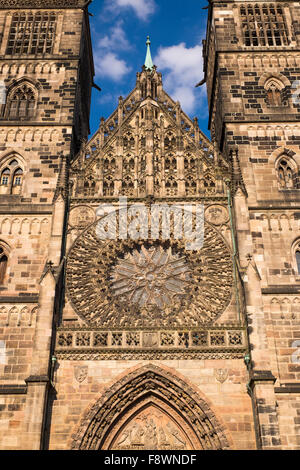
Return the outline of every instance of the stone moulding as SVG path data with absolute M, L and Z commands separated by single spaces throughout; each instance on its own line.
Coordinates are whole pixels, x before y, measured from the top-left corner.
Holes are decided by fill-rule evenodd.
M 136 351 L 128 350 L 118 351 L 114 350 L 92 351 L 73 350 L 69 351 L 56 350 L 55 355 L 58 360 L 77 361 L 96 361 L 119 360 L 200 360 L 235 359 L 242 359 L 246 353 L 246 349 L 233 349 L 226 351 L 207 350 L 207 351 L 196 350 L 184 351 L 186 350 L 174 351 L 142 350 Z
M 66 8 L 79 8 L 84 6 L 88 2 L 85 0 L 0 0 L 0 9 L 8 9 L 40 8 L 44 9 L 45 8 L 57 8 L 61 9 Z

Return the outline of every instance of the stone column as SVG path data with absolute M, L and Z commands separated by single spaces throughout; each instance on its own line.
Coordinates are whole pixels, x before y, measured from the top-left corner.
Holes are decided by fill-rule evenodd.
M 270 371 L 261 370 L 251 371 L 248 387 L 249 394 L 251 395 L 255 408 L 254 412 L 256 416 L 256 427 L 258 442 L 258 447 L 264 450 L 280 450 L 281 446 L 276 399 L 274 391 L 274 384 L 276 379 Z
M 22 449 L 29 450 L 37 450 L 41 449 L 43 433 L 44 416 L 47 404 L 48 389 L 51 385 L 49 376 L 50 372 L 50 357 L 52 336 L 55 289 L 56 284 L 51 264 L 48 264 L 40 284 L 39 307 L 34 341 L 32 363 L 30 376 L 25 380 L 27 384 L 27 397 L 25 410 Z

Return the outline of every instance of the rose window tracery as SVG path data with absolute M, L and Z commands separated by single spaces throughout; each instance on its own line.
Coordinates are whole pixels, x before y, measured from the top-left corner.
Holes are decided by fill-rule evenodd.
M 205 225 L 204 245 L 199 251 L 186 250 L 185 240 L 174 239 L 172 235 L 169 240 L 133 240 L 129 238 L 125 240 L 99 240 L 97 233 L 97 224 L 95 223 L 79 235 L 69 253 L 66 276 L 68 296 L 76 312 L 86 323 L 106 328 L 154 328 L 193 327 L 214 322 L 223 312 L 231 300 L 233 275 L 231 254 L 222 236 L 209 224 Z
M 120 260 L 114 268 L 112 276 L 112 291 L 114 296 L 118 298 L 120 302 L 128 302 L 143 307 L 147 305 L 152 305 L 161 308 L 169 304 L 177 297 L 186 293 L 190 281 L 189 268 L 184 257 L 181 257 L 178 253 L 173 254 L 171 248 L 165 250 L 160 246 L 146 249 L 143 245 L 140 251 L 136 250 L 127 254 L 125 258 Z

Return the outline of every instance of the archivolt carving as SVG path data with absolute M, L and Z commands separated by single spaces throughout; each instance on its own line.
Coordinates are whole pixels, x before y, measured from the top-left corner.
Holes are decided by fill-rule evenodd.
M 205 227 L 204 247 L 198 251 L 187 251 L 183 240 L 176 240 L 172 237 L 167 241 L 119 240 L 100 241 L 96 234 L 96 222 L 78 237 L 70 251 L 67 262 L 67 291 L 76 311 L 85 321 L 99 326 L 120 328 L 129 327 L 191 327 L 215 321 L 227 306 L 231 298 L 232 276 L 232 265 L 230 252 L 222 236 L 208 224 Z M 147 302 L 134 301 L 142 295 L 146 295 Z M 139 260 L 139 256 L 133 253 L 144 253 L 143 260 Z M 122 264 L 131 263 L 129 271 Z M 168 300 L 163 289 L 168 286 Z M 180 286 L 172 277 L 175 272 Z M 142 270 L 137 268 L 141 263 L 145 265 Z M 120 272 L 126 272 L 126 279 L 121 276 Z M 123 292 L 116 289 L 116 281 Z M 139 297 L 131 298 L 134 294 Z M 163 299 L 161 306 L 159 299 Z
M 76 450 L 115 449 L 129 449 L 133 450 L 144 449 L 190 449 L 207 450 L 228 449 L 229 445 L 224 430 L 207 404 L 186 382 L 176 376 L 153 365 L 149 365 L 129 374 L 107 390 L 86 415 L 72 443 L 72 449 Z

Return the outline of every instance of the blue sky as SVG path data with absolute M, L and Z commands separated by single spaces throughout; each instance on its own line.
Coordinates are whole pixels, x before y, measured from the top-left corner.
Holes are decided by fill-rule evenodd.
M 202 51 L 202 41 L 205 37 L 207 10 L 201 9 L 209 3 L 205 0 L 94 0 L 88 9 L 94 16 L 90 18 L 96 74 L 95 81 L 102 89 L 100 93 L 94 89 L 93 93 L 90 125 L 92 134 L 98 129 L 101 117 L 108 118 L 117 106 L 119 96 L 126 97 L 136 85 L 136 73 L 140 71 L 145 59 L 146 51 L 146 37 L 150 34 L 151 44 L 151 50 L 153 61 L 163 75 L 163 84 L 166 91 L 172 98 L 181 102 L 182 108 L 191 118 L 198 116 L 200 127 L 205 134 L 209 135 L 207 128 L 208 115 L 205 85 L 195 89 L 195 85 L 203 78 Z

